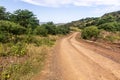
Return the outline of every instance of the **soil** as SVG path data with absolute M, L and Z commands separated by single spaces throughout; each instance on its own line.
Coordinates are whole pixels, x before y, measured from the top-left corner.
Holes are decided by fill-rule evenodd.
M 111 44 L 100 43 L 88 41 L 85 41 L 80 39 L 76 39 L 76 36 L 80 33 L 76 32 L 72 34 L 59 40 L 56 45 L 53 51 L 48 60 L 48 63 L 45 65 L 49 65 L 48 66 L 43 72 L 45 76 L 41 78 L 41 77 L 36 78 L 35 80 L 120 80 L 120 51 L 119 47 L 115 48 L 117 47 L 112 46 L 115 49 L 111 48 L 111 45 Z

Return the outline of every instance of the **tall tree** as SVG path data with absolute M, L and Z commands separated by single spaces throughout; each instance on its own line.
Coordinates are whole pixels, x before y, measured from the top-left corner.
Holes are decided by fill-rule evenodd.
M 11 20 L 16 23 L 20 24 L 22 26 L 27 27 L 25 28 L 29 27 L 34 28 L 38 26 L 39 25 L 39 21 L 31 11 L 27 10 L 23 10 L 19 9 L 20 10 L 16 10 L 11 16 Z

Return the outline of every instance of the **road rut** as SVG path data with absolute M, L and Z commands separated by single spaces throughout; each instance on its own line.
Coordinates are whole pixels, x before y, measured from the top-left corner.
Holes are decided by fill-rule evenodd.
M 76 32 L 72 34 L 59 40 L 56 45 L 53 51 L 53 55 L 52 53 L 50 57 L 46 66 L 49 66 L 45 69 L 44 74 L 44 76 L 39 76 L 32 80 L 120 80 L 120 55 L 119 51 L 117 52 L 114 51 L 94 44 L 90 44 L 84 41 L 80 40 L 80 41 L 76 39 L 76 36 L 80 33 Z
M 106 54 L 109 56 L 109 54 L 117 54 L 117 56 L 113 58 L 117 58 L 118 61 L 120 57 L 119 58 L 120 54 L 118 53 L 117 53 L 110 51 L 106 52 L 108 51 L 105 49 L 102 50 L 96 49 L 93 47 L 93 49 L 88 47 L 90 47 L 90 46 L 85 44 L 81 42 L 79 42 L 74 38 L 76 37 L 78 33 L 73 33 L 73 34 L 69 36 L 62 39 L 61 40 L 57 46 L 55 53 L 56 55 L 54 57 L 54 68 L 53 70 L 55 71 L 54 75 L 55 78 L 49 80 L 120 80 L 120 66 L 119 62 L 118 62 L 113 59 L 103 55 Z

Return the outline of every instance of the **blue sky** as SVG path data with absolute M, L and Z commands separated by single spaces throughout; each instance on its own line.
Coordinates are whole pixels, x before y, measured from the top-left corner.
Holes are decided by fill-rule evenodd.
M 37 16 L 40 21 L 41 22 L 45 22 L 52 21 L 56 23 L 63 23 L 70 22 L 76 20 L 78 20 L 82 18 L 91 17 L 97 17 L 101 16 L 105 13 L 111 12 L 114 11 L 120 10 L 120 0 L 0 0 L 0 6 L 4 6 L 7 10 L 8 11 L 12 12 L 18 9 L 27 9 L 31 11 Z

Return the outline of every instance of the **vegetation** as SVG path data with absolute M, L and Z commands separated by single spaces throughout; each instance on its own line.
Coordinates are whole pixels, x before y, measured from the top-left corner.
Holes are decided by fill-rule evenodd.
M 0 80 L 30 80 L 30 78 L 33 74 L 38 72 L 41 70 L 47 55 L 51 46 L 54 45 L 55 42 L 58 37 L 56 36 L 60 35 L 64 35 L 69 33 L 70 31 L 69 27 L 66 27 L 63 25 L 56 26 L 53 22 L 49 22 L 45 24 L 41 25 L 39 25 L 39 21 L 35 15 L 30 11 L 25 9 L 25 10 L 18 9 L 12 13 L 6 11 L 6 8 L 5 8 L 1 6 L 0 9 Z
M 107 31 L 111 31 L 109 32 L 113 31 L 112 32 L 120 31 L 120 23 L 114 22 L 108 22 L 110 23 L 105 23 L 100 25 L 99 28 L 99 29 L 103 29 Z
M 55 42 L 58 37 L 58 35 L 65 35 L 69 33 L 71 31 L 69 30 L 76 31 L 80 31 L 82 32 L 81 35 L 83 39 L 96 40 L 100 38 L 111 42 L 115 42 L 120 41 L 120 11 L 109 13 L 106 14 L 101 17 L 95 18 L 89 18 L 83 19 L 76 21 L 63 25 L 56 25 L 52 22 L 49 22 L 45 24 L 39 25 L 39 21 L 35 15 L 30 11 L 25 9 L 25 10 L 18 9 L 12 13 L 6 11 L 6 8 L 5 8 L 1 6 L 0 9 L 0 80 L 30 80 L 31 76 L 35 73 L 39 72 L 41 70 L 48 53 L 51 46 L 54 45 Z
M 89 27 L 84 28 L 81 34 L 82 38 L 85 39 L 94 39 L 94 40 L 98 37 L 100 32 L 97 27 L 93 26 Z
M 82 29 L 83 28 L 91 26 L 95 26 L 100 27 L 102 25 L 108 23 L 106 24 L 111 24 L 109 25 L 110 27 L 112 23 L 114 25 L 119 25 L 120 21 L 120 11 L 115 11 L 117 12 L 113 12 L 105 14 L 103 16 L 95 18 L 96 17 L 87 18 L 76 21 L 72 21 L 71 23 L 66 24 L 66 26 L 77 27 Z
M 66 26 L 73 27 L 78 27 L 78 28 L 82 29 L 86 27 L 93 26 L 91 25 L 96 25 L 97 22 L 99 18 L 84 18 L 86 19 L 82 19 L 77 21 L 73 21 L 70 23 L 66 24 Z
M 30 27 L 34 29 L 37 25 L 38 26 L 39 25 L 39 21 L 31 11 L 27 10 L 23 10 L 19 9 L 19 10 L 14 11 L 14 13 L 10 15 L 10 21 L 12 21 L 21 25 L 22 26 L 27 27 L 25 28 Z
M 5 8 L 1 6 L 0 7 L 0 20 L 8 20 L 8 18 L 9 12 L 6 12 L 6 8 Z
M 48 31 L 45 27 L 39 26 L 34 30 L 34 34 L 36 35 L 47 36 L 48 35 Z
M 0 31 L 3 32 L 4 32 L 16 35 L 24 34 L 26 30 L 27 29 L 23 27 L 18 24 L 17 24 L 13 22 L 1 20 L 0 23 Z
M 30 45 L 28 46 L 29 52 L 28 50 L 29 56 L 31 58 L 26 57 L 28 58 L 23 58 L 24 60 L 24 62 L 20 62 L 20 60 L 18 57 L 17 61 L 20 63 L 15 62 L 11 64 L 10 64 L 6 67 L 3 68 L 3 66 L 0 68 L 2 68 L 2 72 L 0 77 L 1 79 L 2 80 L 30 80 L 32 76 L 40 71 L 41 71 L 42 68 L 44 64 L 44 60 L 46 59 L 47 55 L 48 47 L 46 46 L 38 47 L 32 46 L 34 45 Z
M 120 42 L 119 40 L 118 42 L 120 35 L 117 34 L 120 32 L 120 11 L 116 11 L 116 12 L 107 13 L 100 17 L 94 18 L 96 17 L 82 19 L 77 21 L 74 21 L 70 23 L 66 24 L 66 26 L 72 27 L 76 27 L 82 30 L 83 30 L 82 33 L 81 37 L 85 39 L 89 39 L 93 38 L 94 35 L 94 38 L 98 39 L 102 39 L 106 41 L 106 39 L 109 43 L 109 41 L 112 42 L 116 42 L 117 39 L 118 43 Z M 93 29 L 93 26 L 96 26 L 97 28 L 94 27 Z M 103 30 L 104 32 L 104 33 L 102 32 Z

